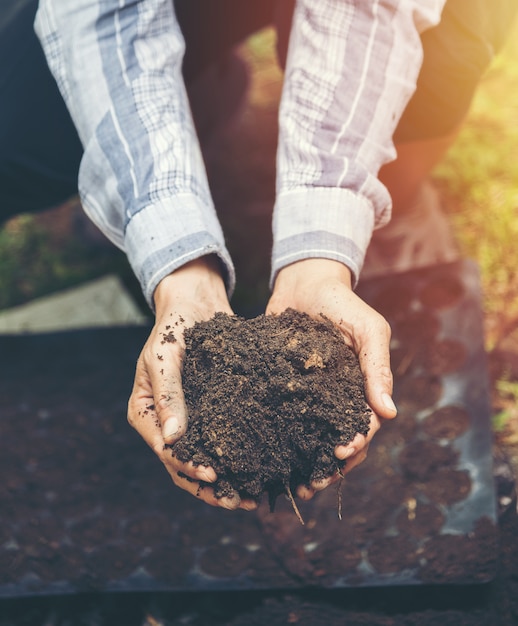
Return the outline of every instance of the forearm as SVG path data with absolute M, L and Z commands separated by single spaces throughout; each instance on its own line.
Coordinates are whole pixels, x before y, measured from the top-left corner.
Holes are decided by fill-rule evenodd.
M 421 2 L 410 0 L 359 3 L 322 1 L 317 5 L 307 0 L 300 0 L 295 12 L 280 113 L 277 194 L 274 218 L 273 281 L 280 268 L 303 258 L 318 257 L 336 260 L 346 264 L 353 272 L 353 283 L 357 280 L 373 228 L 380 226 L 389 219 L 391 206 L 389 194 L 377 177 L 381 165 L 395 157 L 392 136 L 403 111 L 414 90 L 422 58 L 419 32 L 439 21 L 444 0 Z
M 132 2 L 123 7 L 120 2 L 41 0 L 35 25 L 50 66 L 76 125 L 84 148 L 79 180 L 80 195 L 85 210 L 109 238 L 125 251 L 151 305 L 153 291 L 164 277 L 187 262 L 208 254 L 217 254 L 221 260 L 227 287 L 231 291 L 234 280 L 233 270 L 211 199 L 205 171 L 190 111 L 181 71 L 184 43 L 170 0 Z

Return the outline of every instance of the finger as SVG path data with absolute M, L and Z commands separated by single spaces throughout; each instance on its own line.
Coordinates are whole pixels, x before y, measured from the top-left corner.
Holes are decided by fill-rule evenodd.
M 135 406 L 136 412 L 132 412 L 133 417 L 129 421 L 136 429 L 144 440 L 154 451 L 163 463 L 175 484 L 196 497 L 213 506 L 219 506 L 232 510 L 238 508 L 240 504 L 239 496 L 232 498 L 222 498 L 218 499 L 214 496 L 213 489 L 204 486 L 189 476 L 181 476 L 184 470 L 210 479 L 215 478 L 215 472 L 209 468 L 194 467 L 192 463 L 182 464 L 173 456 L 171 450 L 165 446 L 160 424 L 155 410 L 148 406 L 140 410 Z
M 309 485 L 301 485 L 297 487 L 296 492 L 298 497 L 304 500 L 309 500 L 318 492 L 323 490 L 340 480 L 342 476 L 342 470 L 338 470 L 327 478 L 311 481 Z
M 360 433 L 356 434 L 352 441 L 345 445 L 339 444 L 341 445 L 336 446 L 334 451 L 335 455 L 338 459 L 343 460 L 353 457 L 360 451 L 369 445 L 375 434 L 377 433 L 381 426 L 380 420 L 376 414 L 372 412 L 370 419 L 369 430 L 366 436 Z
M 196 480 L 202 480 L 208 482 L 215 482 L 217 473 L 211 468 L 200 465 L 195 467 L 193 463 L 181 464 L 166 445 L 156 407 L 153 400 L 150 382 L 146 375 L 144 362 L 139 358 L 133 391 L 128 404 L 128 420 L 131 425 L 155 452 L 166 466 L 169 472 L 185 471 L 184 473 Z
M 216 481 L 216 474 L 212 468 L 201 466 L 195 467 L 192 463 L 182 464 L 174 457 L 170 448 L 166 446 L 156 408 L 149 398 L 151 391 L 145 392 L 147 383 L 143 383 L 138 379 L 142 376 L 138 368 L 142 368 L 142 364 L 138 364 L 134 389 L 128 404 L 128 422 L 154 451 L 166 467 L 170 474 L 175 474 L 180 470 L 195 479 L 210 482 Z
M 375 413 L 384 418 L 390 419 L 396 416 L 397 410 L 392 399 L 393 383 L 393 378 L 390 366 L 390 357 L 389 348 L 391 331 L 387 322 L 380 316 L 376 316 L 375 320 L 369 325 L 369 330 L 362 335 L 358 342 L 357 351 L 361 369 L 365 380 L 365 389 L 367 401 Z
M 296 494 L 300 499 L 305 501 L 309 500 L 315 495 L 315 491 L 311 486 L 305 485 L 299 485 L 296 489 Z
M 360 434 L 357 434 L 352 441 L 345 445 L 340 444 L 335 447 L 334 452 L 335 456 L 340 460 L 345 460 L 353 456 L 366 445 L 366 437 Z
M 140 409 L 136 404 L 128 414 L 128 421 L 139 433 L 144 440 L 154 451 L 163 463 L 175 484 L 194 496 L 212 506 L 233 510 L 239 508 L 249 511 L 257 508 L 257 502 L 250 499 L 241 500 L 236 492 L 235 497 L 215 498 L 213 490 L 209 486 L 200 485 L 199 481 L 212 482 L 217 479 L 213 468 L 201 466 L 195 467 L 192 463 L 182 464 L 172 455 L 171 449 L 166 447 L 162 434 L 159 420 L 154 410 L 144 403 Z M 182 472 L 188 475 L 187 479 L 182 476 Z M 198 478 L 194 481 L 190 476 Z
M 195 481 L 214 482 L 217 478 L 216 472 L 210 467 L 202 465 L 196 465 L 191 461 L 186 463 L 182 462 L 171 452 L 171 466 L 177 473 L 184 474 Z
M 207 485 L 200 484 L 199 482 L 191 480 L 175 471 L 172 476 L 174 483 L 182 489 L 211 506 L 224 508 L 230 510 L 235 510 L 239 508 L 242 500 L 236 492 L 233 497 L 227 497 L 217 498 L 214 494 L 213 488 Z
M 153 401 L 159 421 L 161 425 L 162 433 L 165 442 L 171 444 L 178 440 L 187 430 L 187 411 L 182 387 L 181 372 L 181 362 L 183 353 L 180 347 L 170 345 L 157 347 L 156 341 L 146 352 L 145 361 L 147 371 L 153 393 Z
M 314 497 L 316 493 L 325 489 L 341 480 L 350 471 L 366 460 L 369 446 L 368 442 L 362 450 L 356 453 L 348 459 L 347 463 L 341 469 L 331 476 L 325 479 L 317 481 L 313 481 L 308 485 L 300 485 L 296 491 L 296 495 L 303 500 L 309 500 Z
M 348 460 L 346 464 L 343 468 L 341 472 L 342 476 L 344 476 L 366 460 L 368 453 L 369 445 L 367 445 L 359 452 Z
M 241 501 L 240 508 L 247 511 L 252 511 L 257 509 L 258 508 L 258 504 L 255 500 L 247 499 L 242 499 Z
M 334 473 L 333 475 L 325 479 L 320 480 L 311 482 L 310 487 L 315 493 L 321 491 L 325 489 L 339 480 L 341 476 L 337 473 Z
M 224 508 L 228 510 L 234 510 L 241 509 L 249 511 L 257 509 L 258 504 L 254 500 L 248 499 L 241 499 L 238 493 L 234 492 L 233 496 L 219 498 L 215 496 L 213 488 L 208 485 L 201 484 L 197 481 L 192 480 L 175 471 L 172 476 L 173 480 L 176 485 L 209 505 L 216 507 Z
M 140 376 L 139 371 L 139 366 L 137 366 L 137 373 L 135 377 L 135 383 L 133 391 L 128 403 L 128 411 L 127 418 L 129 423 L 162 460 L 165 460 L 165 443 L 162 434 L 159 420 L 152 399 L 142 386 L 137 382 Z

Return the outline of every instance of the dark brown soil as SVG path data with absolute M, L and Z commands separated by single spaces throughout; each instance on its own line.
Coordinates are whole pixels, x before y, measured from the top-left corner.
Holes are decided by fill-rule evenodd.
M 417 502 L 415 498 L 409 498 L 405 505 L 399 514 L 396 519 L 396 525 L 401 534 L 421 538 L 436 535 L 441 529 L 445 519 L 442 511 L 436 506 L 429 504 Z
M 247 570 L 251 560 L 249 551 L 244 547 L 233 544 L 229 545 L 220 545 L 209 548 L 204 554 L 200 562 L 200 568 L 206 574 L 217 577 L 235 577 Z
M 458 455 L 452 448 L 441 446 L 433 442 L 420 440 L 404 448 L 399 457 L 399 463 L 404 473 L 408 478 L 417 480 L 424 479 L 426 480 L 435 475 L 437 471 L 445 467 L 451 467 L 455 466 Z
M 457 406 L 448 405 L 440 408 L 435 411 L 426 418 L 423 423 L 423 430 L 431 437 L 450 440 L 458 437 L 465 433 L 469 426 L 469 416 L 466 410 Z
M 411 311 L 404 316 L 401 314 L 392 324 L 393 333 L 403 342 L 411 342 L 412 347 L 419 347 L 425 345 L 435 338 L 440 327 L 440 323 L 438 318 L 433 312 L 426 310 Z M 385 311 L 380 306 L 380 311 Z
M 407 412 L 417 412 L 435 405 L 440 398 L 443 390 L 443 384 L 440 378 L 434 375 L 422 374 L 414 377 L 402 378 L 394 388 L 394 394 L 398 411 Z
M 466 358 L 467 351 L 465 346 L 461 342 L 454 339 L 438 339 L 422 350 L 419 356 L 418 363 L 422 364 L 430 374 L 444 374 L 456 371 L 461 368 Z
M 189 414 L 189 426 L 186 435 L 173 446 L 173 453 L 181 460 L 213 467 L 219 477 L 213 487 L 217 497 L 232 495 L 235 489 L 241 497 L 258 499 L 266 492 L 272 504 L 279 494 L 294 492 L 297 486 L 332 476 L 344 466 L 334 455 L 335 445 L 349 443 L 357 433 L 367 434 L 371 412 L 365 400 L 362 375 L 355 354 L 346 345 L 340 332 L 328 319 L 314 319 L 292 309 L 275 316 L 260 316 L 250 320 L 220 313 L 208 322 L 200 323 L 185 332 L 186 350 L 183 377 L 185 396 Z
M 119 580 L 128 577 L 135 569 L 140 561 L 139 554 L 133 548 L 122 545 L 115 545 L 110 544 L 103 546 L 103 550 L 93 550 L 88 556 L 88 572 L 87 576 L 90 587 L 95 589 L 97 586 L 102 589 L 104 582 L 106 576 L 113 580 Z
M 456 470 L 452 468 L 441 468 L 434 474 L 432 479 L 418 485 L 421 492 L 433 501 L 439 504 L 449 505 L 461 501 L 468 496 L 472 488 L 472 482 L 468 471 L 464 470 Z
M 144 565 L 151 575 L 161 583 L 172 585 L 176 585 L 182 582 L 185 576 L 185 571 L 193 565 L 194 560 L 192 550 L 184 546 L 175 544 L 174 545 L 166 544 L 153 549 L 147 556 L 144 561 Z
M 419 555 L 417 551 L 415 542 L 409 536 L 400 535 L 396 537 L 387 536 L 379 538 L 371 543 L 367 552 L 367 560 L 376 570 L 384 574 L 391 574 L 398 573 L 407 568 L 415 567 L 419 562 Z
M 457 567 L 459 571 L 470 567 L 469 558 L 465 559 L 468 554 L 473 555 L 473 564 L 475 568 L 473 575 L 474 581 L 478 579 L 482 582 L 487 579 L 486 574 L 494 570 L 494 555 L 498 547 L 498 541 L 491 524 L 488 520 L 482 519 L 477 522 L 473 532 L 467 535 L 461 536 L 454 534 L 444 534 L 433 537 L 425 544 L 422 555 L 427 563 L 421 568 L 420 577 L 425 583 L 446 583 L 445 573 L 448 572 L 448 577 Z M 461 566 L 459 558 L 462 554 L 463 562 Z M 483 568 L 486 563 L 487 571 Z
M 436 276 L 433 281 L 428 282 L 419 294 L 420 300 L 425 307 L 438 310 L 447 308 L 452 306 L 459 301 L 463 294 L 464 288 L 462 284 L 457 278 L 452 276 L 446 269 L 442 274 Z

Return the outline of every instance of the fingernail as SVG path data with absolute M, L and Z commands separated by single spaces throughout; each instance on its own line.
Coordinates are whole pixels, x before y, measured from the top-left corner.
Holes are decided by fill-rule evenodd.
M 165 440 L 176 435 L 180 430 L 180 425 L 178 419 L 173 417 L 166 421 L 163 428 L 163 436 Z
M 382 401 L 385 408 L 391 412 L 397 413 L 397 409 L 391 397 L 388 393 L 384 393 L 382 396 Z
M 343 461 L 344 460 L 352 456 L 356 453 L 356 449 L 353 447 L 349 447 L 347 448 L 346 448 L 342 456 Z
M 224 508 L 230 510 L 235 510 L 239 507 L 240 503 L 240 499 L 237 495 L 233 497 L 224 497 L 220 499 L 220 505 Z
M 198 478 L 206 482 L 214 482 L 217 477 L 214 470 L 212 468 L 205 466 L 198 466 Z

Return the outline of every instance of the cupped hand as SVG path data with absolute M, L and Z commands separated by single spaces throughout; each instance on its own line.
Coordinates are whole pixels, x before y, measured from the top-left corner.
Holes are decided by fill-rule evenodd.
M 156 310 L 155 323 L 137 361 L 133 390 L 128 403 L 128 421 L 155 452 L 164 465 L 176 485 L 211 505 L 231 509 L 241 508 L 249 510 L 257 507 L 256 502 L 240 499 L 237 493 L 232 497 L 216 498 L 211 487 L 206 484 L 216 481 L 216 474 L 212 468 L 181 462 L 174 456 L 169 446 L 179 439 L 186 431 L 188 418 L 182 387 L 182 362 L 185 350 L 183 331 L 199 321 L 209 320 L 218 312 L 233 313 L 228 301 L 224 283 L 219 273 L 217 261 L 211 257 L 204 257 L 187 264 L 162 280 L 155 291 L 154 298 Z
M 364 378 L 367 401 L 372 410 L 369 431 L 366 436 L 359 434 L 346 446 L 339 445 L 334 450 L 338 460 L 347 460 L 342 471 L 327 479 L 297 488 L 298 497 L 309 499 L 318 491 L 339 479 L 358 465 L 366 458 L 369 445 L 384 419 L 394 418 L 397 412 L 392 399 L 393 380 L 390 365 L 389 345 L 390 341 L 390 327 L 383 317 L 359 298 L 352 289 L 350 270 L 340 262 L 324 259 L 308 259 L 291 264 L 280 271 L 276 279 L 273 292 L 266 310 L 267 314 L 278 314 L 289 307 L 316 317 L 323 314 L 338 326 L 347 345 L 351 347 L 357 355 Z

